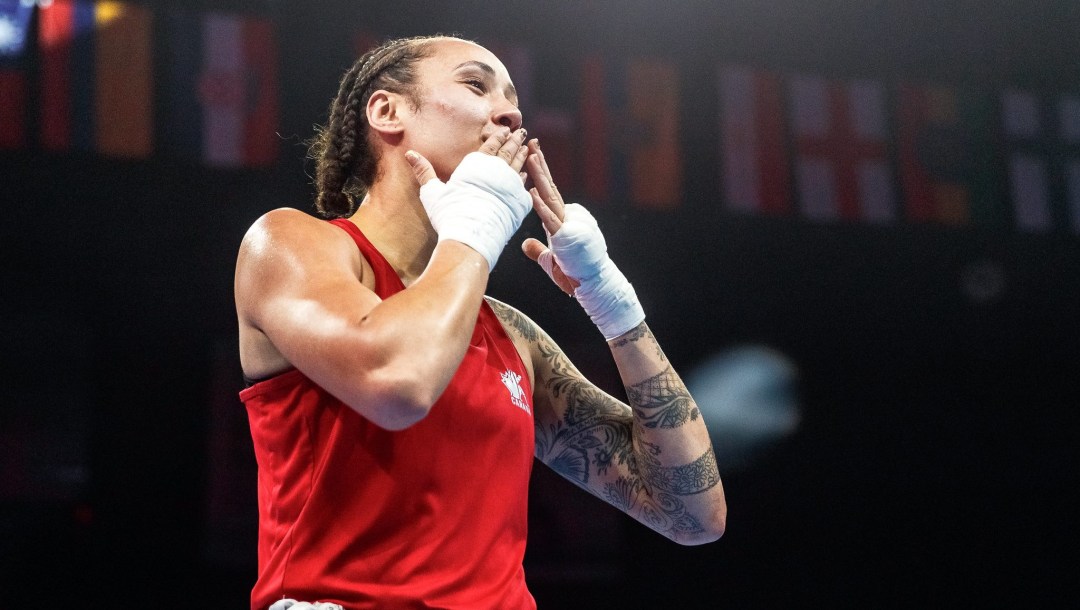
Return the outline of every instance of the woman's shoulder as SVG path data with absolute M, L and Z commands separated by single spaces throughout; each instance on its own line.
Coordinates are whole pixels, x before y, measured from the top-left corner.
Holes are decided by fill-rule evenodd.
M 237 271 L 248 269 L 260 275 L 276 269 L 301 269 L 314 266 L 321 269 L 340 266 L 342 271 L 361 277 L 363 264 L 355 243 L 347 232 L 329 222 L 315 217 L 298 209 L 285 207 L 269 211 L 258 218 L 247 231 L 240 245 Z
M 326 221 L 294 208 L 284 207 L 266 212 L 253 222 L 242 239 L 241 250 L 246 250 L 253 254 L 270 253 L 283 249 L 301 248 L 308 251 L 314 249 L 347 247 L 352 241 L 345 232 Z

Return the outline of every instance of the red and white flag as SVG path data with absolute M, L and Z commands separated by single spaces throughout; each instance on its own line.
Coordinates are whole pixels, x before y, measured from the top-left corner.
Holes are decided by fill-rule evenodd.
M 278 95 L 277 50 L 273 27 L 270 20 L 215 13 L 199 14 L 174 10 L 169 16 L 170 66 L 171 73 L 165 140 L 166 147 L 183 156 L 201 158 L 207 165 L 219 167 L 255 167 L 272 165 L 277 159 L 281 141 L 277 134 L 279 117 Z
M 791 122 L 796 148 L 795 180 L 802 213 L 809 218 L 819 220 L 861 220 L 874 223 L 890 222 L 896 218 L 896 200 L 893 173 L 889 163 L 885 91 L 880 83 L 873 81 L 838 83 L 812 77 L 794 77 L 789 84 Z
M 782 92 L 779 78 L 771 74 L 738 67 L 721 67 L 719 75 L 721 187 L 725 206 L 732 211 L 758 213 L 770 215 L 785 215 L 791 212 L 791 178 L 787 155 Z

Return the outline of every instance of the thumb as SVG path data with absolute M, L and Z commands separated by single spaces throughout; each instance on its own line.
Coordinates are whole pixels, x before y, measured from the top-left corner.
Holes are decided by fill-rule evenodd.
M 418 184 L 422 186 L 431 180 L 437 180 L 438 178 L 433 167 L 427 159 L 415 151 L 410 150 L 405 153 L 406 159 L 410 164 Z
M 565 275 L 555 258 L 553 252 L 539 241 L 533 238 L 527 238 L 522 245 L 522 249 L 526 256 L 538 264 L 561 290 L 572 297 L 580 282 Z
M 522 250 L 526 256 L 535 262 L 540 262 L 540 257 L 545 251 L 549 251 L 548 248 L 535 238 L 527 238 L 522 244 Z

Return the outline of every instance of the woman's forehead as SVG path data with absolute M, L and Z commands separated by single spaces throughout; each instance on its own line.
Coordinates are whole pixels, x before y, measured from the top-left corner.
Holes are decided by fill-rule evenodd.
M 478 62 L 491 67 L 497 73 L 509 77 L 506 68 L 498 58 L 489 50 L 475 43 L 455 38 L 441 38 L 433 40 L 431 44 L 435 45 L 435 52 L 428 59 L 440 69 L 452 70 L 470 62 Z

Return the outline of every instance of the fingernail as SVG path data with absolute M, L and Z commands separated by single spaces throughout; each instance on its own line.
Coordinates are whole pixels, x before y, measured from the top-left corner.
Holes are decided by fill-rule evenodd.
M 526 129 L 522 128 L 520 130 L 520 135 L 523 141 L 527 138 L 528 133 Z
M 418 159 L 418 154 L 412 150 L 408 150 L 405 154 L 406 159 L 411 163 L 415 163 Z

